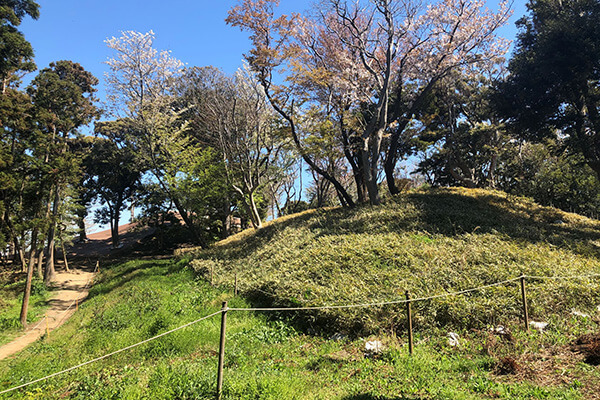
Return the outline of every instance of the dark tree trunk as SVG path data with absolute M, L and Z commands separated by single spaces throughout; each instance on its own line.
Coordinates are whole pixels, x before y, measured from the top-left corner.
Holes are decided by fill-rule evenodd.
M 20 265 L 21 271 L 22 272 L 26 272 L 27 268 L 24 251 L 23 250 L 20 244 L 19 239 L 15 236 L 13 239 L 15 250 L 15 254 L 17 263 Z
M 87 241 L 87 235 L 85 223 L 85 214 L 87 213 L 78 213 L 77 223 L 78 227 L 78 231 L 79 241 L 83 242 Z
M 351 143 L 348 134 L 342 126 L 342 138 L 344 154 L 351 167 L 357 191 L 357 201 L 359 204 L 363 204 L 367 202 L 367 191 L 364 178 L 364 171 L 363 160 L 361 152 L 362 150 L 358 148 Z
M 31 292 L 31 286 L 34 269 L 34 265 L 32 261 L 28 265 L 27 277 L 22 304 L 20 316 L 20 322 L 24 329 L 27 325 L 27 317 L 29 301 L 30 296 Z
M 56 274 L 54 262 L 55 258 L 55 240 L 56 228 L 59 210 L 60 196 L 59 189 L 57 185 L 55 192 L 52 208 L 52 218 L 48 234 L 48 238 L 46 260 L 46 265 L 44 277 L 44 282 L 48 286 Z
M 173 203 L 178 211 L 186 226 L 189 230 L 191 235 L 194 242 L 198 244 L 202 247 L 205 247 L 205 244 L 203 240 L 200 236 L 196 228 L 193 224 L 186 211 L 181 204 L 178 199 L 174 198 Z
M 66 272 L 70 272 L 66 250 L 64 242 L 64 239 L 61 228 L 58 232 L 60 241 L 61 251 L 63 256 L 63 260 L 65 267 Z
M 43 248 L 39 247 L 37 251 L 37 258 L 36 273 L 39 279 L 43 279 L 43 268 L 44 252 Z
M 120 215 L 122 207 L 122 201 L 119 195 L 116 203 L 111 211 L 111 234 L 112 244 L 113 248 L 118 248 L 119 244 L 120 246 L 119 227 Z

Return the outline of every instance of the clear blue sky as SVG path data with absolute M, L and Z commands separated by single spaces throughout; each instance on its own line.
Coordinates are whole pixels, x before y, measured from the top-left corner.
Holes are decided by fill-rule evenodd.
M 154 31 L 156 35 L 155 47 L 160 50 L 172 50 L 172 55 L 190 66 L 200 66 L 213 65 L 231 74 L 242 65 L 243 54 L 251 48 L 246 34 L 237 28 L 228 26 L 224 21 L 230 8 L 237 4 L 237 0 L 110 0 L 37 0 L 41 7 L 38 21 L 26 19 L 20 28 L 32 45 L 36 55 L 35 60 L 38 68 L 45 68 L 51 61 L 70 60 L 77 62 L 100 79 L 98 97 L 103 101 L 105 94 L 103 76 L 108 67 L 104 63 L 111 54 L 103 41 L 113 36 L 120 37 L 121 31 L 132 30 L 143 32 Z M 501 35 L 512 40 L 516 32 L 513 23 L 525 13 L 525 0 L 515 0 L 514 8 L 515 12 L 509 24 L 500 31 Z M 314 0 L 281 0 L 281 11 L 287 13 L 292 11 L 301 12 L 311 8 Z M 487 0 L 490 8 L 497 8 L 498 0 Z M 125 223 L 128 215 L 125 211 L 121 223 Z M 103 227 L 96 227 L 93 231 Z
M 37 0 L 41 7 L 40 18 L 36 21 L 27 18 L 20 28 L 34 47 L 38 68 L 43 68 L 53 61 L 66 59 L 77 62 L 101 80 L 99 96 L 104 98 L 103 75 L 108 67 L 103 63 L 111 53 L 103 42 L 107 38 L 120 35 L 120 31 L 131 30 L 142 32 L 153 30 L 156 35 L 156 48 L 171 50 L 173 55 L 190 66 L 215 65 L 230 74 L 242 65 L 243 54 L 250 49 L 247 34 L 225 24 L 224 20 L 229 9 L 236 4 L 235 0 L 109 0 Z M 525 13 L 525 0 L 515 0 L 515 13 L 508 26 L 501 31 L 502 36 L 513 39 L 515 35 L 514 21 Z M 281 7 L 284 12 L 303 11 L 311 7 L 313 0 L 281 0 Z M 496 8 L 498 0 L 487 0 L 490 8 Z

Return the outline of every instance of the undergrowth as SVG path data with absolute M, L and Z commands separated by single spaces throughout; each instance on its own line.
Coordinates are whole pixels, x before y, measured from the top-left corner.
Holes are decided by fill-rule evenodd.
M 265 306 L 312 306 L 375 303 L 403 299 L 407 290 L 413 298 L 456 292 L 518 277 L 522 274 L 540 276 L 571 276 L 600 273 L 600 223 L 551 208 L 541 207 L 529 200 L 491 191 L 459 189 L 429 189 L 400 195 L 377 207 L 365 206 L 353 210 L 339 209 L 306 212 L 271 223 L 259 231 L 248 231 L 220 243 L 208 250 L 193 250 L 188 254 L 194 258 L 192 265 L 198 273 L 224 287 L 233 287 L 236 275 L 239 289 L 255 304 Z M 425 330 L 435 328 L 462 329 L 480 328 L 490 325 L 515 323 L 522 315 L 519 287 L 517 282 L 458 296 L 440 298 L 415 304 L 415 330 Z M 574 311 L 593 314 L 600 303 L 600 278 L 553 280 L 530 279 L 526 281 L 532 318 L 545 320 L 566 315 Z M 406 325 L 404 305 L 378 308 L 360 308 L 303 313 L 297 322 L 308 331 L 341 332 L 357 336 L 381 332 L 394 332 Z
M 20 321 L 20 313 L 25 282 L 24 274 L 19 275 L 7 273 L 0 275 L 0 345 L 7 343 L 23 331 Z M 48 307 L 47 301 L 52 294 L 51 290 L 46 287 L 42 280 L 37 278 L 32 281 L 31 294 L 27 318 L 28 324 L 38 320 L 43 317 L 44 312 Z
M 354 339 L 341 337 L 336 340 L 301 333 L 282 320 L 268 320 L 263 314 L 229 311 L 228 318 L 223 399 L 338 399 L 342 400 L 469 399 L 499 398 L 510 399 L 584 399 L 597 388 L 588 382 L 598 382 L 598 371 L 581 362 L 581 357 L 574 355 L 560 367 L 569 368 L 567 375 L 561 370 L 543 375 L 559 377 L 548 385 L 542 385 L 533 377 L 514 372 L 524 370 L 524 356 L 546 349 L 561 349 L 572 340 L 570 331 L 588 331 L 594 324 L 592 320 L 573 317 L 554 324 L 546 333 L 524 332 L 515 327 L 509 339 L 484 331 L 460 331 L 460 345 L 451 347 L 446 339 L 446 330 L 432 330 L 428 336 L 418 333 L 415 339 L 415 355 L 408 356 L 403 332 Z M 67 323 L 11 359 L 0 361 L 0 391 L 61 370 L 151 337 L 219 310 L 222 301 L 228 300 L 230 307 L 249 307 L 249 302 L 225 289 L 212 287 L 205 279 L 196 279 L 186 260 L 167 260 L 159 261 L 137 260 L 104 268 L 88 299 Z M 0 397 L 5 399 L 215 399 L 215 389 L 220 316 L 215 317 L 122 353 Z M 381 352 L 376 354 L 365 351 L 366 340 L 381 340 Z M 506 358 L 514 359 L 515 371 L 501 372 Z
M 12 359 L 0 361 L 0 391 L 61 370 L 146 339 L 219 310 L 223 301 L 229 301 L 229 307 L 246 308 L 257 305 L 316 305 L 373 302 L 403 298 L 406 289 L 416 298 L 480 286 L 525 274 L 550 276 L 598 273 L 599 223 L 536 205 L 527 200 L 487 191 L 440 190 L 415 192 L 395 198 L 381 206 L 307 212 L 270 223 L 258 232 L 244 232 L 210 249 L 193 251 L 194 260 L 136 260 L 105 267 L 78 312 L 68 322 Z M 595 399 L 600 391 L 600 369 L 586 361 L 585 347 L 576 346 L 578 336 L 598 332 L 598 279 L 527 281 L 531 318 L 549 323 L 542 332 L 522 329 L 519 287 L 515 284 L 413 304 L 415 319 L 415 355 L 408 356 L 404 312 L 402 305 L 321 312 L 267 314 L 244 311 L 229 311 L 226 345 L 224 399 L 329 399 L 352 400 L 449 399 Z M 169 335 L 41 383 L 0 396 L 7 399 L 214 399 L 220 315 Z M 365 350 L 367 341 L 379 341 L 380 352 Z M 449 332 L 458 333 L 458 345 L 448 342 Z M 232 288 L 237 274 L 240 296 L 234 296 Z

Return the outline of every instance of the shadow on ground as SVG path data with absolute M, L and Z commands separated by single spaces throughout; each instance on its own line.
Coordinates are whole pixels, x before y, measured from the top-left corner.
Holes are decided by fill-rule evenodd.
M 380 206 L 360 206 L 354 209 L 343 209 L 313 210 L 276 221 L 255 232 L 251 232 L 218 246 L 219 252 L 229 259 L 244 258 L 289 229 L 309 229 L 313 238 L 334 235 L 415 231 L 452 237 L 468 234 L 481 235 L 491 233 L 501 235 L 512 240 L 532 243 L 545 242 L 580 254 L 600 256 L 600 246 L 592 242 L 600 241 L 600 225 L 591 220 L 582 219 L 576 223 L 563 221 L 566 213 L 549 207 L 542 207 L 528 200 L 493 191 L 460 189 L 430 189 L 400 195 L 390 199 Z M 211 252 L 200 252 L 193 255 L 199 258 L 210 258 L 216 256 Z

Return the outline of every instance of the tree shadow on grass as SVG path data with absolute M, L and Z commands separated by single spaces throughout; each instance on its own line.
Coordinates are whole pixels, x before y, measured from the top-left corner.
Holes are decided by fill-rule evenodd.
M 300 247 L 302 239 L 308 243 L 318 237 L 351 234 L 376 234 L 400 232 L 417 232 L 453 237 L 469 234 L 477 235 L 496 234 L 508 239 L 532 243 L 546 242 L 560 248 L 564 248 L 577 254 L 600 257 L 600 246 L 593 243 L 600 240 L 600 225 L 594 221 L 582 219 L 575 223 L 563 223 L 564 213 L 553 208 L 543 207 L 522 198 L 513 197 L 500 192 L 462 189 L 432 189 L 409 193 L 391 198 L 379 206 L 364 205 L 351 209 L 340 208 L 321 210 L 312 210 L 280 219 L 257 231 L 248 233 L 208 251 L 202 251 L 192 256 L 201 259 L 222 258 L 230 260 L 243 259 L 289 231 L 299 229 L 307 232 L 297 239 Z
M 149 261 L 141 263 L 131 262 L 130 265 L 121 265 L 117 267 L 118 271 L 119 272 L 111 273 L 106 278 L 96 281 L 96 285 L 91 287 L 88 298 L 91 298 L 111 292 L 125 285 L 131 281 L 146 277 L 155 276 L 163 276 L 171 270 L 173 264 L 165 263 L 161 264 L 156 261 Z
M 431 189 L 394 197 L 385 204 L 376 207 L 364 206 L 371 208 L 366 212 L 361 212 L 360 207 L 354 214 L 336 215 L 336 210 L 328 217 L 325 223 L 318 221 L 312 222 L 311 229 L 317 231 L 316 236 L 337 235 L 343 234 L 382 233 L 412 231 L 454 237 L 469 234 L 477 235 L 488 234 L 496 234 L 517 241 L 533 243 L 545 242 L 581 255 L 600 257 L 600 247 L 593 242 L 600 241 L 600 225 L 594 221 L 582 219 L 572 224 L 561 220 L 566 216 L 563 212 L 549 207 L 543 207 L 529 201 L 497 192 L 481 190 L 453 189 Z

